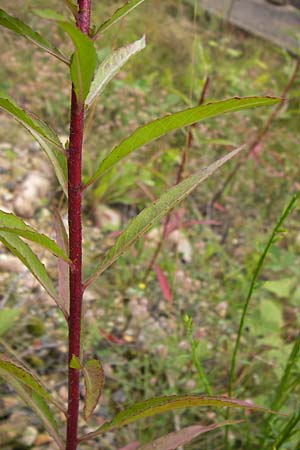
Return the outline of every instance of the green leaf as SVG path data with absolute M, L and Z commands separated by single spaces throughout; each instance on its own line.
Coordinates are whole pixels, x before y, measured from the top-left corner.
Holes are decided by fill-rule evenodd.
M 13 214 L 4 212 L 0 210 L 0 231 L 6 231 L 15 234 L 38 244 L 42 247 L 48 250 L 55 255 L 61 258 L 66 262 L 70 262 L 69 258 L 56 243 L 49 238 L 45 235 L 39 233 L 29 226 L 25 224 L 22 220 Z
M 155 120 L 137 129 L 128 137 L 123 140 L 120 144 L 116 146 L 100 164 L 91 178 L 86 184 L 89 185 L 106 171 L 130 153 L 148 143 L 176 129 L 191 125 L 202 120 L 226 113 L 233 112 L 260 106 L 271 106 L 281 101 L 281 99 L 268 97 L 247 97 L 245 98 L 235 98 L 214 102 L 180 111 Z
M 73 354 L 69 364 L 69 367 L 77 370 L 81 370 L 82 367 L 80 362 L 79 358 L 78 358 Z
M 30 389 L 60 409 L 57 405 L 57 403 L 52 397 L 42 386 L 38 379 L 31 373 L 26 369 L 20 366 L 13 362 L 8 358 L 3 355 L 0 355 L 0 369 L 8 374 L 19 382 L 25 385 Z
M 39 119 L 33 116 L 26 112 L 17 105 L 15 103 L 11 98 L 6 95 L 2 93 L 0 97 L 0 106 L 9 113 L 30 131 L 34 131 L 50 143 L 60 148 L 62 147 L 60 142 L 56 134 L 43 122 Z
M 218 424 L 213 424 L 206 426 L 196 425 L 181 429 L 181 431 L 173 432 L 154 441 L 138 448 L 137 450 L 174 450 L 179 447 L 187 444 L 200 435 L 219 428 L 241 422 L 242 421 L 225 421 Z
M 20 20 L 14 17 L 7 14 L 4 10 L 0 9 L 0 25 L 13 31 L 19 35 L 25 38 L 36 45 L 65 63 L 68 64 L 68 60 L 59 50 L 31 28 Z
M 68 22 L 60 22 L 61 28 L 68 33 L 73 42 L 75 49 L 75 51 L 72 57 L 70 70 L 71 74 L 71 78 L 73 83 L 77 99 L 79 104 L 83 104 L 89 92 L 90 86 L 93 79 L 97 61 L 97 54 L 93 42 L 73 24 Z
M 86 421 L 90 417 L 98 403 L 100 397 L 102 393 L 104 385 L 104 372 L 100 360 L 92 359 L 88 360 L 84 366 L 83 370 L 85 385 L 85 394 L 84 413 L 84 417 Z
M 122 427 L 128 424 L 144 418 L 170 411 L 173 411 L 181 408 L 202 407 L 212 406 L 218 408 L 229 407 L 255 410 L 259 411 L 273 413 L 271 411 L 259 406 L 247 402 L 220 396 L 218 397 L 212 397 L 194 394 L 195 395 L 181 395 L 167 396 L 149 399 L 135 404 L 132 406 L 118 413 L 110 422 L 106 423 L 93 432 L 86 435 L 79 440 L 82 441 L 93 438 L 110 430 Z
M 141 4 L 144 0 L 131 0 L 127 2 L 123 5 L 123 6 L 116 10 L 110 18 L 102 24 L 100 25 L 95 34 L 102 33 L 108 29 L 114 24 L 116 23 L 123 18 L 134 9 Z
M 197 173 L 189 177 L 163 194 L 159 199 L 146 208 L 131 221 L 129 223 L 123 232 L 118 237 L 115 243 L 108 252 L 103 261 L 93 274 L 87 280 L 84 285 L 86 287 L 92 282 L 113 263 L 117 260 L 119 256 L 127 250 L 133 243 L 150 229 L 153 225 L 157 221 L 167 214 L 191 193 L 196 187 L 210 176 L 225 163 L 241 151 L 242 147 L 231 152 Z
M 263 284 L 263 288 L 281 298 L 289 298 L 293 289 L 297 284 L 297 280 L 296 276 L 291 278 L 284 278 L 279 280 L 269 281 L 268 281 Z
M 17 236 L 9 232 L 0 231 L 0 240 L 13 254 L 19 258 L 22 262 L 29 270 L 32 274 L 44 288 L 49 295 L 53 298 L 66 317 L 68 316 L 64 308 L 46 271 L 44 265 L 40 261 L 38 257 L 33 253 L 29 246 L 25 243 Z
M 60 450 L 64 450 L 64 447 L 62 439 L 59 435 L 56 422 L 44 398 L 28 387 L 9 372 L 0 367 L 0 376 L 8 383 L 12 386 L 19 396 L 36 414 L 41 420 L 50 436 L 54 439 Z
M 6 333 L 9 329 L 11 329 L 18 318 L 20 314 L 20 310 L 18 309 L 4 308 L 5 309 L 0 309 L 0 337 Z
M 0 107 L 2 108 L 10 114 L 24 126 L 31 134 L 45 152 L 53 165 L 57 177 L 65 193 L 67 193 L 67 164 L 61 143 L 59 139 L 52 129 L 51 129 L 42 121 L 26 112 L 17 105 L 16 105 L 14 101 L 6 95 L 0 94 Z M 54 147 L 49 147 L 49 144 Z
M 32 11 L 37 15 L 42 18 L 44 19 L 57 21 L 61 22 L 62 21 L 66 21 L 66 19 L 63 15 L 58 13 L 54 10 L 50 9 L 38 9 L 34 8 Z
M 90 88 L 90 90 L 86 100 L 86 105 L 89 106 L 95 99 L 104 89 L 109 82 L 115 75 L 119 70 L 128 60 L 131 56 L 145 48 L 145 35 L 141 39 L 134 42 L 126 46 L 120 48 L 105 58 L 103 62 L 99 65 L 95 73 L 95 76 Z

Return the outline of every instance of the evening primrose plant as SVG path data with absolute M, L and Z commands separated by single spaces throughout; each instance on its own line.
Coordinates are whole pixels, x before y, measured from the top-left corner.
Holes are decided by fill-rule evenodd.
M 104 373 L 101 360 L 84 358 L 83 351 L 84 310 L 82 302 L 84 291 L 129 248 L 157 222 L 171 211 L 204 181 L 231 159 L 240 153 L 242 147 L 229 152 L 206 167 L 202 168 L 167 191 L 130 221 L 95 268 L 83 280 L 82 253 L 82 199 L 87 190 L 95 184 L 126 157 L 156 139 L 174 130 L 226 113 L 239 111 L 260 106 L 273 106 L 282 100 L 276 98 L 262 97 L 232 98 L 187 109 L 156 119 L 140 127 L 105 154 L 88 179 L 82 179 L 83 138 L 86 114 L 108 83 L 130 57 L 143 50 L 146 44 L 145 37 L 114 51 L 100 62 L 97 56 L 97 39 L 143 2 L 143 0 L 130 0 L 117 10 L 110 18 L 100 25 L 91 28 L 90 23 L 92 0 L 78 0 L 77 5 L 70 0 L 65 0 L 66 16 L 51 10 L 34 10 L 42 19 L 54 21 L 70 40 L 73 47 L 72 55 L 67 55 L 28 25 L 0 9 L 0 24 L 59 60 L 69 72 L 70 82 L 70 129 L 68 142 L 64 146 L 56 133 L 43 121 L 19 106 L 6 94 L 0 95 L 0 107 L 22 124 L 38 143 L 52 165 L 62 192 L 68 205 L 68 230 L 66 230 L 59 212 L 55 212 L 56 241 L 28 225 L 20 218 L 4 211 L 0 211 L 0 240 L 27 268 L 54 301 L 64 317 L 68 330 L 68 401 L 66 406 L 55 392 L 50 393 L 36 375 L 15 358 L 6 354 L 0 356 L 0 376 L 10 384 L 20 397 L 36 414 L 60 450 L 75 450 L 95 438 L 99 440 L 104 433 L 118 429 L 137 420 L 180 408 L 198 407 L 264 409 L 246 402 L 228 397 L 213 396 L 211 388 L 205 396 L 199 394 L 166 396 L 148 399 L 130 406 L 91 432 L 88 422 L 100 399 L 104 384 Z M 159 438 L 154 442 L 144 445 L 132 444 L 130 448 L 149 449 L 174 449 L 201 434 L 234 422 L 227 420 L 207 426 L 197 424 Z M 56 283 L 51 279 L 46 268 L 27 243 L 28 241 L 38 245 L 58 258 L 58 279 Z M 83 379 L 85 388 L 82 415 L 89 428 L 89 433 L 78 427 L 80 405 L 80 383 Z

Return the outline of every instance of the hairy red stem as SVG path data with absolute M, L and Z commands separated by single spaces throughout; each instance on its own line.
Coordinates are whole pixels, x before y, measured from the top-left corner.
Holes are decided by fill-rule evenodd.
M 81 178 L 83 131 L 84 131 L 84 105 L 79 105 L 73 88 L 72 86 L 71 113 L 68 158 L 68 210 L 69 232 L 69 255 L 72 262 L 70 269 L 70 302 L 69 325 L 69 353 L 68 358 L 69 364 L 73 355 L 80 359 L 81 347 L 80 341 L 81 331 L 82 299 L 83 290 L 82 283 L 82 220 L 81 216 L 82 194 Z M 79 371 L 68 367 L 68 402 L 67 425 L 66 450 L 77 450 L 78 438 L 79 390 Z M 83 33 L 88 34 L 90 23 L 91 0 L 78 0 L 78 11 L 76 23 L 78 27 Z

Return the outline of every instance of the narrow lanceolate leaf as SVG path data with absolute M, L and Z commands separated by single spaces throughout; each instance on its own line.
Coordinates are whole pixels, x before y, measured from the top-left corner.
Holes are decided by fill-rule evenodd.
M 75 49 L 75 51 L 72 57 L 70 72 L 76 95 L 79 104 L 83 104 L 89 92 L 91 83 L 93 79 L 97 61 L 97 54 L 93 42 L 73 24 L 68 22 L 60 22 L 61 28 L 68 33 L 73 42 Z
M 67 317 L 67 314 L 63 307 L 59 298 L 44 266 L 36 255 L 32 251 L 28 245 L 21 239 L 17 236 L 12 233 L 8 232 L 0 231 L 0 240 L 13 254 L 19 258 L 37 280 L 44 288 L 49 295 L 53 298 L 66 317 Z
M 84 413 L 84 417 L 86 421 L 93 412 L 98 403 L 100 397 L 103 390 L 104 382 L 104 374 L 102 366 L 99 360 L 93 359 L 92 360 L 88 360 L 84 366 L 83 371 L 85 386 L 85 394 Z
M 114 24 L 116 23 L 123 18 L 134 9 L 141 4 L 145 0 L 128 0 L 130 1 L 126 2 L 123 6 L 116 10 L 112 16 L 106 21 L 102 24 L 100 25 L 95 34 L 102 33 L 108 29 Z
M 45 235 L 41 234 L 36 231 L 31 227 L 27 225 L 19 218 L 13 214 L 4 212 L 0 210 L 0 231 L 6 231 L 22 237 L 28 240 L 36 243 L 42 247 L 48 250 L 52 253 L 65 261 L 70 262 L 69 258 L 63 250 L 53 241 Z
M 95 431 L 84 436 L 79 440 L 83 441 L 95 437 L 110 430 L 115 429 L 144 418 L 170 411 L 173 411 L 181 408 L 200 407 L 204 407 L 211 406 L 217 408 L 229 407 L 236 408 L 248 409 L 271 413 L 271 411 L 259 406 L 254 405 L 248 402 L 238 400 L 225 397 L 212 397 L 194 394 L 196 395 L 178 395 L 154 398 L 141 402 L 135 404 L 131 407 L 120 412 L 110 422 L 106 423 L 96 430 Z
M 139 238 L 147 232 L 152 226 L 157 221 L 167 214 L 190 194 L 196 187 L 210 176 L 219 168 L 230 159 L 238 154 L 242 149 L 242 147 L 231 152 L 197 173 L 189 177 L 185 180 L 167 191 L 156 201 L 146 208 L 128 224 L 124 231 L 118 237 L 115 243 L 108 252 L 103 261 L 85 283 L 85 288 L 92 282 L 104 271 L 117 260 L 119 256 L 123 253 Z
M 68 64 L 68 60 L 59 50 L 31 28 L 20 20 L 14 17 L 7 14 L 4 10 L 0 9 L 0 25 L 13 31 L 19 35 L 25 38 L 47 52 L 67 64 Z
M 42 386 L 38 379 L 31 373 L 26 369 L 18 365 L 5 356 L 0 354 L 0 369 L 8 375 L 23 384 L 43 398 L 57 407 L 57 403 L 52 397 Z
M 218 424 L 214 424 L 206 426 L 196 425 L 181 429 L 180 431 L 174 432 L 160 438 L 159 438 L 152 442 L 137 448 L 140 450 L 174 450 L 179 447 L 187 444 L 200 435 L 219 428 L 241 422 L 239 421 L 225 421 Z
M 128 137 L 115 147 L 101 163 L 86 185 L 89 185 L 101 175 L 130 153 L 158 138 L 176 129 L 194 124 L 194 123 L 229 112 L 233 112 L 260 106 L 271 106 L 283 100 L 269 97 L 247 97 L 245 98 L 234 98 L 207 104 L 191 108 L 171 114 L 159 119 L 153 121 L 137 129 Z
M 7 111 L 9 113 L 30 131 L 35 131 L 39 135 L 50 143 L 54 145 L 59 148 L 63 147 L 62 146 L 56 134 L 43 122 L 39 119 L 33 116 L 26 112 L 15 103 L 11 98 L 6 95 L 2 93 L 0 97 L 0 107 Z
M 145 48 L 145 35 L 141 39 L 134 42 L 115 51 L 110 55 L 104 59 L 104 61 L 100 64 L 96 70 L 93 82 L 92 82 L 89 93 L 86 100 L 86 105 L 89 106 L 95 99 L 104 89 L 109 82 L 115 75 L 120 69 L 128 60 L 131 56 Z
M 57 177 L 65 193 L 67 192 L 67 164 L 62 145 L 57 135 L 42 121 L 26 112 L 15 103 L 12 99 L 5 95 L 1 94 L 0 97 L 0 108 L 2 108 L 10 114 L 28 130 L 36 141 L 38 142 L 42 149 L 47 155 L 53 165 Z
M 59 434 L 56 422 L 44 398 L 28 387 L 23 383 L 6 371 L 0 367 L 0 375 L 7 383 L 11 385 L 23 402 L 31 408 L 39 418 L 42 422 L 49 435 L 53 438 L 57 445 L 60 450 L 64 450 L 63 441 Z

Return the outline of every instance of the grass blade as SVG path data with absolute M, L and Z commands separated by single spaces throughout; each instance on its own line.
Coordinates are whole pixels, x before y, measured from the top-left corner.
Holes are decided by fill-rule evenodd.
M 167 214 L 183 200 L 200 184 L 215 172 L 219 168 L 228 161 L 239 153 L 242 149 L 242 147 L 231 152 L 197 173 L 186 179 L 166 192 L 155 202 L 145 209 L 128 224 L 124 231 L 120 234 L 115 243 L 108 252 L 104 260 L 100 265 L 84 284 L 85 287 L 89 286 L 96 278 L 118 259 L 120 255 L 124 253 L 139 238 L 149 230 L 153 224 Z
M 298 194 L 293 196 L 291 200 L 280 216 L 278 221 L 275 226 L 267 243 L 264 250 L 259 259 L 253 274 L 249 289 L 244 305 L 236 340 L 232 358 L 231 363 L 229 379 L 228 392 L 228 396 L 232 395 L 236 364 L 237 355 L 239 350 L 241 338 L 244 326 L 245 318 L 248 310 L 249 304 L 253 294 L 257 280 L 261 271 L 266 257 L 270 249 L 277 237 L 284 221 L 291 212 L 293 207 L 298 199 L 300 194 Z
M 170 132 L 179 128 L 191 125 L 197 122 L 229 112 L 233 112 L 260 106 L 271 106 L 281 101 L 281 99 L 268 97 L 248 97 L 244 98 L 234 98 L 206 104 L 180 111 L 155 120 L 137 129 L 130 136 L 125 139 L 111 151 L 108 155 L 100 164 L 90 179 L 85 185 L 88 186 L 106 171 L 111 168 L 122 159 L 134 151 L 156 139 Z

